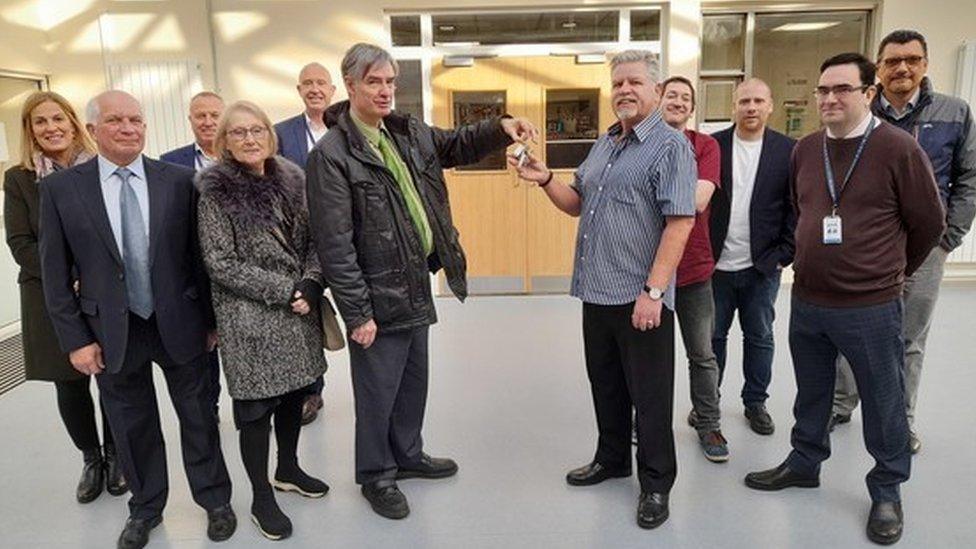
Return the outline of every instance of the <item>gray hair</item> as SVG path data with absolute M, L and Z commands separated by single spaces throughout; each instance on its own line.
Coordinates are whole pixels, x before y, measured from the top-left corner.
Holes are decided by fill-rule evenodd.
M 661 76 L 660 65 L 658 59 L 658 55 L 648 50 L 640 50 L 632 49 L 623 51 L 614 55 L 610 62 L 611 70 L 622 64 L 631 63 L 644 63 L 649 79 L 655 83 L 660 83 Z
M 378 64 L 388 63 L 393 67 L 394 73 L 398 75 L 399 71 L 398 64 L 391 54 L 382 48 L 371 44 L 363 43 L 357 43 L 350 48 L 346 53 L 341 63 L 341 71 L 343 79 L 350 78 L 354 80 L 360 80 L 364 78 L 371 68 Z

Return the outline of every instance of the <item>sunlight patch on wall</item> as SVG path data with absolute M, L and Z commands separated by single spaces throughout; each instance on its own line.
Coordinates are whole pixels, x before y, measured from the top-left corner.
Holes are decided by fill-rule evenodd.
M 222 40 L 229 43 L 232 43 L 243 38 L 249 34 L 267 25 L 269 18 L 267 15 L 257 12 L 221 12 L 214 14 L 215 27 Z
M 93 7 L 97 0 L 22 0 L 0 9 L 0 18 L 10 23 L 32 28 L 43 31 L 47 31 L 83 13 Z
M 171 14 L 167 16 L 152 29 L 141 45 L 141 49 L 145 51 L 184 51 L 187 47 L 187 42 L 175 16 Z

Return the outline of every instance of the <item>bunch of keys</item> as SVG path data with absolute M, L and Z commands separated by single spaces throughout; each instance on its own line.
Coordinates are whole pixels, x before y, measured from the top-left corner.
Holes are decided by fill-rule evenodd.
M 521 168 L 529 161 L 530 157 L 530 150 L 528 146 L 520 143 L 513 151 L 513 155 L 517 160 L 517 166 Z

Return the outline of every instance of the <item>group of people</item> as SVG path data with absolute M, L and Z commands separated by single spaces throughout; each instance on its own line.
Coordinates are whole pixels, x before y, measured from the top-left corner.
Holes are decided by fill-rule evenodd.
M 19 265 L 27 377 L 55 382 L 61 416 L 85 463 L 76 498 L 92 502 L 105 487 L 112 494 L 132 493 L 118 548 L 143 547 L 161 518 L 167 495 L 166 460 L 150 365 L 159 364 L 179 419 L 184 463 L 194 500 L 207 511 L 209 539 L 227 540 L 237 528 L 218 431 L 219 368 L 223 370 L 244 466 L 252 488 L 250 517 L 261 533 L 272 540 L 290 536 L 293 525 L 277 504 L 275 490 L 322 498 L 330 487 L 298 465 L 300 428 L 321 409 L 324 371 L 323 324 L 328 288 L 347 327 L 355 408 L 355 480 L 374 511 L 387 518 L 402 519 L 411 511 L 397 480 L 454 476 L 458 463 L 426 453 L 421 436 L 427 394 L 429 326 L 437 321 L 429 274 L 443 270 L 452 293 L 466 298 L 465 256 L 454 227 L 443 169 L 476 162 L 491 152 L 538 138 L 531 122 L 508 115 L 445 131 L 392 110 L 399 66 L 387 50 L 359 43 L 345 52 L 340 73 L 349 99 L 332 105 L 332 75 L 316 62 L 302 68 L 297 87 L 306 111 L 274 126 L 260 106 L 202 91 L 189 104 L 195 143 L 152 159 L 143 154 L 146 124 L 139 101 L 118 89 L 101 93 L 87 104 L 85 126 L 61 95 L 38 91 L 24 104 L 22 162 L 4 180 L 7 241 Z M 509 158 L 521 178 L 536 182 L 558 209 L 579 219 L 571 294 L 583 301 L 583 342 L 600 438 L 592 462 L 566 474 L 569 485 L 584 486 L 632 474 L 631 433 L 637 439 L 638 526 L 651 529 L 667 521 L 676 462 L 673 432 L 674 318 L 676 314 L 689 361 L 692 408 L 687 421 L 697 429 L 704 457 L 717 463 L 730 458 L 720 424 L 719 389 L 726 361 L 727 335 L 737 310 L 743 333 L 744 411 L 754 432 L 771 435 L 775 425 L 765 406 L 772 371 L 774 306 L 783 267 L 794 264 L 790 343 L 797 385 L 791 453 L 779 467 L 747 475 L 745 485 L 762 490 L 817 486 L 833 427 L 849 420 L 855 393 L 861 393 L 866 446 L 877 462 L 867 479 L 872 502 L 866 533 L 873 542 L 894 543 L 903 532 L 900 493 L 919 441 L 911 427 L 921 359 L 946 254 L 961 242 L 976 211 L 976 129 L 966 103 L 931 91 L 925 76 L 926 39 L 914 31 L 896 31 L 882 40 L 876 63 L 852 52 L 825 60 L 815 94 L 823 128 L 797 142 L 766 127 L 774 103 L 769 85 L 748 79 L 734 91 L 734 126 L 711 137 L 686 128 L 695 110 L 695 86 L 682 76 L 662 80 L 654 53 L 623 51 L 611 60 L 612 104 L 618 121 L 594 144 L 571 185 L 560 184 L 539 157 Z M 89 385 L 91 375 L 99 386 L 103 431 L 100 443 Z M 269 478 L 271 423 L 278 448 L 275 471 Z

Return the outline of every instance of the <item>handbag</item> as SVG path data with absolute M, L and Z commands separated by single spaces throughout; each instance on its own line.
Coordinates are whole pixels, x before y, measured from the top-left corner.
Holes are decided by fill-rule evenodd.
M 345 347 L 345 338 L 338 321 L 336 312 L 330 300 L 323 294 L 319 308 L 323 333 L 323 347 L 330 351 L 338 351 Z
M 320 296 L 319 308 L 321 329 L 323 333 L 322 342 L 324 349 L 331 351 L 337 351 L 345 348 L 345 338 L 338 321 L 337 314 L 330 300 L 324 294 Z M 273 235 L 288 253 L 297 258 L 297 254 L 285 237 L 281 230 L 276 225 L 270 229 Z

